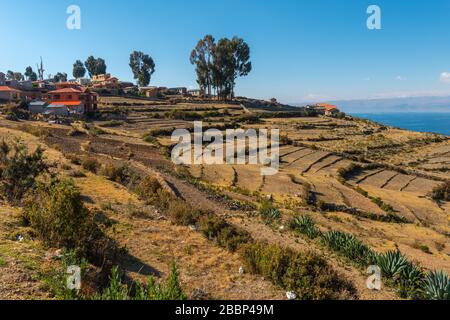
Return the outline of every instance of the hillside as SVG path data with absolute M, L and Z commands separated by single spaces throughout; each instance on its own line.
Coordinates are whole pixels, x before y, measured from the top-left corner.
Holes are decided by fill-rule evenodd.
M 99 113 L 95 120 L 64 125 L 37 121 L 12 121 L 0 118 L 0 138 L 10 142 L 19 139 L 32 151 L 39 145 L 44 147 L 46 161 L 55 175 L 73 179 L 86 206 L 99 222 L 103 231 L 120 248 L 110 264 L 118 265 L 127 283 L 143 282 L 151 274 L 161 283 L 169 276 L 171 262 L 176 261 L 181 287 L 190 299 L 286 299 L 286 291 L 295 291 L 299 299 L 400 299 L 406 296 L 387 280 L 381 291 L 368 290 L 366 286 L 367 255 L 341 251 L 323 236 L 332 231 L 340 231 L 355 236 L 370 251 L 379 254 L 398 249 L 408 260 L 420 266 L 425 271 L 442 270 L 450 274 L 450 201 L 431 197 L 450 179 L 450 137 L 399 130 L 356 118 L 307 117 L 301 110 L 284 106 L 259 105 L 257 101 L 237 103 L 182 101 L 160 103 L 116 97 L 101 97 Z M 174 129 L 192 128 L 192 120 L 201 120 L 208 128 L 281 129 L 280 172 L 272 176 L 260 176 L 260 164 L 176 166 L 170 161 L 171 134 Z M 54 258 L 57 248 L 51 248 L 20 223 L 21 206 L 8 203 L 5 198 L 0 205 L 0 298 L 28 299 L 61 298 L 54 290 L 51 270 L 60 267 L 61 261 Z M 303 282 L 275 275 L 276 265 L 261 266 L 256 253 L 273 257 L 284 254 L 296 270 L 286 269 Z M 93 264 L 90 291 L 102 290 L 106 267 Z M 156 179 L 161 190 L 151 194 L 136 192 L 147 176 Z M 272 249 L 272 253 L 257 248 L 262 244 Z M 309 216 L 309 223 L 294 222 Z M 306 258 L 298 263 L 295 254 Z M 258 147 L 248 142 L 247 150 Z M 170 202 L 178 203 L 180 207 L 174 209 Z M 120 176 L 112 174 L 122 167 Z

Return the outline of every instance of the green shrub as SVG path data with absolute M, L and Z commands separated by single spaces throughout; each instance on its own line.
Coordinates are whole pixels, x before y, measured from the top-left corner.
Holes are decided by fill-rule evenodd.
M 445 272 L 441 271 L 433 271 L 426 275 L 424 288 L 426 297 L 431 300 L 450 300 L 450 278 Z
M 195 225 L 199 218 L 202 213 L 198 210 L 193 209 L 193 208 L 184 202 L 180 200 L 175 200 L 170 202 L 168 207 L 166 213 L 171 221 L 179 225 L 187 226 L 191 225 Z
M 153 277 L 149 277 L 146 287 L 138 283 L 137 283 L 133 292 L 126 284 L 122 283 L 118 267 L 113 267 L 111 273 L 109 286 L 104 290 L 102 294 L 94 297 L 95 299 L 104 300 L 172 300 L 170 301 L 179 300 L 186 300 L 187 297 L 183 291 L 179 282 L 179 274 L 175 263 L 173 262 L 169 276 L 166 282 L 160 285 L 157 285 Z
M 43 155 L 43 151 L 39 146 L 33 153 L 29 153 L 25 145 L 18 142 L 8 145 L 4 140 L 0 145 L 0 190 L 7 200 L 14 202 L 19 202 L 25 194 L 28 191 L 36 185 L 36 179 L 39 175 L 47 170 L 47 166 L 44 162 Z
M 274 207 L 273 203 L 267 200 L 262 202 L 259 212 L 261 216 L 265 222 L 270 223 L 280 219 L 281 215 L 280 211 L 276 208 Z
M 217 244 L 231 251 L 235 251 L 241 247 L 242 245 L 251 241 L 251 237 L 246 231 L 237 229 L 224 220 L 214 215 L 210 214 L 201 216 L 199 220 L 199 228 L 203 235 L 210 240 L 218 242 Z
M 83 169 L 87 170 L 93 173 L 97 173 L 97 172 L 100 167 L 100 163 L 96 158 L 92 157 L 85 157 L 81 162 L 81 167 L 82 165 Z
M 68 249 L 79 249 L 84 253 L 93 240 L 99 237 L 97 229 L 90 216 L 88 209 L 84 205 L 80 193 L 71 180 L 65 180 L 63 181 L 52 181 L 49 185 L 43 184 L 39 185 L 36 190 L 27 202 L 26 206 L 23 212 L 23 218 L 33 229 L 38 237 L 44 241 L 44 243 L 51 247 L 64 247 Z
M 304 300 L 331 299 L 337 299 L 350 296 L 354 296 L 355 292 L 354 287 L 349 282 L 342 278 L 327 264 L 325 260 L 315 254 L 310 252 L 296 253 L 288 249 L 283 249 L 278 246 L 262 243 L 247 244 L 243 249 L 243 256 L 248 270 L 252 273 L 259 274 L 270 280 L 275 284 L 286 290 L 293 291 L 297 294 L 298 299 Z
M 363 169 L 360 164 L 352 163 L 347 167 L 343 167 L 339 168 L 337 172 L 339 177 L 345 180 L 349 179 L 352 176 L 358 173 Z
M 352 235 L 339 231 L 331 231 L 322 235 L 322 241 L 330 248 L 335 251 L 340 253 L 346 257 L 350 259 L 357 264 L 364 267 L 375 261 L 376 257 L 375 253 L 367 246 L 358 239 Z
M 293 229 L 302 234 L 303 234 L 307 235 L 310 239 L 314 239 L 320 235 L 320 232 L 315 225 L 314 221 L 311 217 L 307 216 L 301 216 L 294 218 L 291 225 L 292 229 Z
M 100 174 L 106 177 L 110 180 L 121 184 L 127 186 L 132 185 L 137 179 L 136 175 L 130 170 L 128 166 L 122 165 L 117 166 L 112 163 L 107 163 L 100 169 Z
M 436 201 L 450 201 L 450 180 L 447 180 L 446 182 L 440 185 L 435 187 L 432 191 L 430 196 Z
M 136 189 L 136 191 L 140 198 L 148 204 L 154 205 L 159 208 L 164 210 L 168 208 L 170 203 L 176 199 L 172 194 L 165 190 L 160 182 L 157 178 L 151 176 L 147 176 L 142 179 Z

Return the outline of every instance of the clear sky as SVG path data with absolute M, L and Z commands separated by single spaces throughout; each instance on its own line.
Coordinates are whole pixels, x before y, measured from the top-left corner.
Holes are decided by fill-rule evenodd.
M 42 55 L 47 73 L 65 72 L 71 75 L 73 62 L 77 59 L 84 61 L 89 55 L 105 58 L 109 72 L 123 80 L 133 80 L 128 61 L 131 50 L 140 50 L 151 55 L 156 63 L 156 71 L 152 79 L 152 85 L 196 87 L 194 67 L 189 63 L 189 55 L 196 42 L 206 34 L 211 34 L 217 38 L 238 35 L 248 42 L 252 51 L 253 71 L 249 76 L 238 81 L 237 94 L 260 98 L 275 97 L 284 102 L 299 102 L 309 100 L 320 100 L 450 94 L 450 0 L 418 1 L 396 0 L 218 0 L 211 1 L 115 0 L 57 0 L 0 0 L 0 71 L 13 70 L 23 72 L 29 64 L 34 68 Z M 366 27 L 367 7 L 373 3 L 381 7 L 382 30 L 370 30 Z M 66 29 L 67 7 L 73 3 L 81 8 L 81 30 Z

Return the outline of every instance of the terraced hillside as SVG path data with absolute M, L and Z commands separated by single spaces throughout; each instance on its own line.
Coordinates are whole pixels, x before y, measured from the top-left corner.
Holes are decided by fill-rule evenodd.
M 376 254 L 398 249 L 409 260 L 421 266 L 424 271 L 442 270 L 450 274 L 450 202 L 445 198 L 437 199 L 435 194 L 450 178 L 450 141 L 448 137 L 389 128 L 368 121 L 350 118 L 307 117 L 308 113 L 290 108 L 247 105 L 245 101 L 232 104 L 188 101 L 159 103 L 110 97 L 102 101 L 102 106 L 95 120 L 64 125 L 33 121 L 18 121 L 0 120 L 0 138 L 9 141 L 19 138 L 33 151 L 38 145 L 44 145 L 46 158 L 55 174 L 73 179 L 91 212 L 102 212 L 109 222 L 104 232 L 122 248 L 115 261 L 129 281 L 144 281 L 146 276 L 153 275 L 161 282 L 168 276 L 171 261 L 177 261 L 181 285 L 189 297 L 201 299 L 284 299 L 286 291 L 295 291 L 299 298 L 368 299 L 397 299 L 405 296 L 394 286 L 385 285 L 380 291 L 367 290 L 365 265 L 326 244 L 324 235 L 334 230 L 353 235 Z M 223 131 L 229 128 L 280 129 L 280 168 L 277 175 L 261 176 L 261 165 L 245 164 L 175 166 L 170 159 L 171 135 L 174 128 L 192 129 L 194 120 L 201 120 L 205 126 Z M 0 286 L 0 297 L 26 298 L 30 296 L 54 298 L 55 294 L 45 280 L 45 274 L 59 261 L 47 260 L 52 267 L 40 263 L 40 255 L 51 254 L 56 248 L 50 249 L 32 236 L 20 241 L 11 236 L 19 221 L 12 212 L 23 210 L 4 201 L 0 208 L 9 212 L 8 219 L 1 222 L 0 243 L 0 269 L 14 270 L 18 268 L 34 279 L 33 289 L 24 295 L 12 294 L 8 286 Z M 286 280 L 275 279 L 249 261 L 249 249 L 253 243 L 301 254 L 310 254 L 321 260 L 315 279 L 323 272 L 344 282 L 317 283 L 304 274 L 298 275 L 312 281 L 310 286 L 302 287 Z M 174 203 L 179 203 L 193 210 L 179 210 L 163 205 L 162 191 L 151 195 L 152 201 L 138 192 L 136 187 L 145 177 L 153 177 Z M 310 217 L 316 233 L 307 235 L 297 228 L 299 217 Z M 126 179 L 114 178 L 106 168 L 126 168 Z M 34 250 L 37 256 L 24 258 L 19 255 L 25 250 Z M 200 217 L 191 217 L 189 213 L 200 209 Z M 226 229 L 213 232 L 204 226 Z M 258 146 L 247 144 L 247 151 Z M 32 266 L 27 269 L 23 261 Z

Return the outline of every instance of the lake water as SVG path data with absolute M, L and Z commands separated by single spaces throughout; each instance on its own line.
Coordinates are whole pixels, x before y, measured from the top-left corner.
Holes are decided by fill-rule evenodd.
M 400 128 L 414 131 L 438 133 L 450 136 L 450 113 L 385 113 L 381 114 L 351 114 L 356 117 L 368 119 L 382 124 Z

